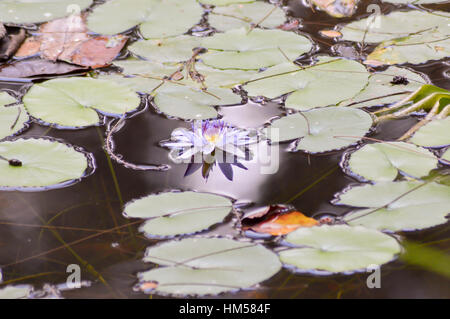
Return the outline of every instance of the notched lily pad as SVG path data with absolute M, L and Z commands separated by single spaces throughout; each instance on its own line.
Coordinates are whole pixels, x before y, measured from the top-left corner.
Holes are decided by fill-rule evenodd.
M 7 106 L 18 101 L 6 92 L 0 92 L 0 140 L 4 138 L 21 132 L 28 127 L 27 122 L 29 121 L 29 117 L 23 106 L 24 105 L 17 105 Z
M 399 243 L 392 237 L 375 230 L 369 229 L 362 227 L 352 227 L 344 225 L 336 225 L 332 226 L 324 225 L 324 226 L 308 228 L 301 228 L 287 235 L 286 240 L 290 245 L 298 246 L 298 248 L 287 249 L 280 252 L 280 259 L 286 266 L 291 267 L 295 270 L 301 272 L 311 272 L 321 274 L 346 273 L 350 273 L 358 271 L 365 271 L 368 267 L 375 266 L 379 266 L 392 260 L 401 250 Z
M 31 138 L 17 140 L 0 142 L 0 176 L 2 176 L 0 183 L 0 189 L 5 190 L 12 190 L 29 191 L 40 190 L 44 188 L 64 186 L 70 185 L 93 173 L 95 166 L 92 154 L 84 152 L 83 150 L 55 140 L 41 138 L 37 139 Z
M 371 116 L 363 110 L 340 107 L 328 107 L 324 108 L 315 109 L 305 112 L 293 114 L 274 120 L 271 125 L 263 130 L 266 136 L 273 142 L 282 142 L 296 139 L 296 145 L 291 149 L 295 151 L 301 150 L 310 153 L 318 153 L 341 149 L 356 143 L 362 139 L 364 135 L 369 132 L 373 122 Z
M 188 191 L 189 192 L 171 192 L 151 195 L 131 202 L 127 204 L 124 210 L 124 215 L 127 217 L 149 219 L 141 226 L 140 230 L 150 237 L 162 237 L 193 233 L 207 229 L 212 226 L 223 221 L 227 215 L 229 215 L 233 208 L 231 200 L 218 195 Z
M 380 182 L 374 185 L 365 185 L 355 186 L 345 190 L 342 194 L 338 194 L 335 203 L 356 207 L 360 207 L 360 209 L 355 209 L 344 217 L 344 221 L 351 225 L 361 225 L 365 227 L 394 232 L 399 231 L 405 231 L 418 230 L 428 228 L 448 222 L 446 217 L 450 212 L 450 187 L 432 182 L 427 183 L 403 181 L 401 182 Z
M 344 169 L 348 170 L 353 175 L 361 176 L 364 180 L 377 181 L 392 181 L 396 179 L 399 173 L 416 178 L 427 176 L 430 171 L 438 167 L 438 160 L 433 153 L 428 150 L 419 147 L 413 144 L 401 142 L 387 142 L 383 143 L 379 143 L 369 144 L 364 146 L 352 153 L 348 153 L 344 158 L 343 165 Z
M 159 264 L 160 267 L 138 274 L 139 282 L 149 282 L 154 283 L 155 289 L 147 292 L 180 296 L 191 295 L 215 295 L 223 292 L 236 291 L 240 289 L 249 288 L 275 275 L 281 268 L 281 264 L 276 254 L 262 246 L 249 242 L 243 242 L 222 238 L 190 238 L 179 241 L 172 241 L 148 248 L 143 261 Z
M 432 120 L 432 121 L 421 128 L 416 132 L 410 140 L 410 142 L 420 146 L 429 147 L 441 147 L 445 146 L 450 145 L 450 117 L 446 117 L 445 119 Z
M 25 107 L 31 116 L 40 120 L 49 125 L 54 125 L 59 128 L 80 128 L 100 124 L 100 118 L 98 112 L 106 116 L 119 117 L 137 109 L 141 102 L 140 97 L 133 91 L 112 81 L 90 78 L 73 77 L 69 78 L 54 79 L 38 84 L 33 85 L 23 99 Z

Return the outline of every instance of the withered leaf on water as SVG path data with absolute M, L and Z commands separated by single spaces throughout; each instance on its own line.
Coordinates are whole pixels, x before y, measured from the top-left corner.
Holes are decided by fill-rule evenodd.
M 54 62 L 46 60 L 40 59 L 28 59 L 26 60 L 18 61 L 11 64 L 7 64 L 0 66 L 0 77 L 7 78 L 24 78 L 45 75 L 58 75 L 70 73 L 77 71 L 87 71 L 88 68 L 67 63 L 63 62 Z
M 359 0 L 309 0 L 315 5 L 329 14 L 329 15 L 337 18 L 348 17 L 352 16 L 356 10 L 356 6 Z
M 21 28 L 13 27 L 4 28 L 5 32 L 2 37 L 2 29 L 0 26 L 0 61 L 8 60 L 11 56 L 12 57 L 24 41 L 26 36 L 25 30 Z
M 28 38 L 16 54 L 17 57 L 27 57 L 39 54 L 44 58 L 53 61 L 64 61 L 75 64 L 94 68 L 103 67 L 110 64 L 118 55 L 128 40 L 128 37 L 120 35 L 114 36 L 93 36 L 88 34 L 84 16 L 74 15 L 66 18 L 54 20 L 41 26 L 38 33 L 32 37 Z
M 4 37 L 6 34 L 6 30 L 3 24 L 1 22 L 0 25 L 0 39 Z

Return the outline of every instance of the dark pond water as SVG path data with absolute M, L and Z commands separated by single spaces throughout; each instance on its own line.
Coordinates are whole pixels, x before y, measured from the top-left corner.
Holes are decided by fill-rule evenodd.
M 122 203 L 151 193 L 174 189 L 206 191 L 226 195 L 243 202 L 248 201 L 258 205 L 289 203 L 310 217 L 324 213 L 340 215 L 346 212 L 347 208 L 333 206 L 330 202 L 334 194 L 355 181 L 343 173 L 339 166 L 342 151 L 318 156 L 287 152 L 288 144 L 280 145 L 280 171 L 271 175 L 262 175 L 257 164 L 247 164 L 248 170 L 236 169 L 233 182 L 227 180 L 218 169 L 214 170 L 206 181 L 199 173 L 184 178 L 186 164 L 175 165 L 167 172 L 137 171 L 126 168 L 110 159 L 102 148 L 105 138 L 105 127 L 95 127 L 74 131 L 57 130 L 34 123 L 22 136 L 52 136 L 83 147 L 94 154 L 97 166 L 95 174 L 70 187 L 39 192 L 0 192 L 0 263 L 5 280 L 11 283 L 32 284 L 39 290 L 43 285 L 64 283 L 67 277 L 66 268 L 68 264 L 83 264 L 82 279 L 92 281 L 92 286 L 63 293 L 65 298 L 149 298 L 149 296 L 132 290 L 136 280 L 136 273 L 153 267 L 141 261 L 145 248 L 157 241 L 147 239 L 137 231 L 138 224 L 123 226 L 113 231 L 105 231 L 134 221 L 122 217 Z M 368 298 L 450 297 L 450 283 L 438 275 L 397 261 L 382 267 L 382 288 L 369 290 L 366 285 L 367 274 L 318 277 L 294 274 L 284 269 L 271 279 L 261 284 L 259 289 L 220 295 L 224 298 Z M 114 137 L 117 153 L 122 154 L 127 161 L 138 164 L 168 163 L 167 150 L 158 146 L 158 142 L 168 138 L 173 129 L 190 125 L 182 121 L 168 119 L 154 111 L 151 105 L 127 121 L 124 126 Z M 286 1 L 291 9 L 291 16 L 305 20 L 302 31 L 310 35 L 317 44 L 319 53 L 332 53 L 333 40 L 328 40 L 317 34 L 320 29 L 369 15 L 366 11 L 367 4 L 375 1 L 362 1 L 355 16 L 350 19 L 334 19 L 323 13 L 314 13 L 298 1 Z M 242 106 L 222 108 L 221 112 L 225 121 L 242 126 L 256 127 L 285 112 L 278 105 L 269 103 L 262 105 L 251 102 Z M 409 129 L 416 119 L 408 118 L 388 122 L 377 128 L 372 137 L 383 139 L 396 139 Z M 450 83 L 446 75 L 450 70 L 448 60 L 414 67 L 426 74 L 434 84 L 450 89 Z M 450 236 L 449 226 L 445 225 L 430 230 L 401 235 L 422 242 L 437 242 Z M 244 236 L 233 228 L 233 220 L 212 229 L 209 233 Z M 11 83 L 0 82 L 0 88 L 11 90 L 20 95 L 25 88 Z M 384 13 L 394 9 L 393 5 L 374 2 L 380 5 Z M 435 246 L 447 251 L 450 246 L 444 241 Z M 51 229 L 36 226 L 43 224 L 55 226 Z M 70 249 L 64 247 L 64 243 L 74 243 Z M 448 4 L 439 9 L 449 9 Z

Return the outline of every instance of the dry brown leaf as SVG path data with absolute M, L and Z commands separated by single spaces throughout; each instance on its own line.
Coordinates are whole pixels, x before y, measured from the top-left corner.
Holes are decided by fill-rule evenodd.
M 58 75 L 70 73 L 77 71 L 85 71 L 89 70 L 86 67 L 70 64 L 63 62 L 54 62 L 46 60 L 40 59 L 28 59 L 26 60 L 18 61 L 11 64 L 5 64 L 0 67 L 0 77 L 7 78 L 24 78 L 37 76 L 44 75 Z
M 338 31 L 334 30 L 330 30 L 324 29 L 319 31 L 320 35 L 321 35 L 328 38 L 337 38 L 343 36 L 341 35 L 343 34 Z

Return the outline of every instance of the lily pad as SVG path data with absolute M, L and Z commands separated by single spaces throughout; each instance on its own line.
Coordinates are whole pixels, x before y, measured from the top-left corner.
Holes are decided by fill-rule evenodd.
M 110 35 L 120 33 L 128 30 L 139 24 L 142 35 L 146 38 L 162 38 L 180 35 L 187 32 L 191 27 L 200 22 L 203 14 L 203 10 L 196 0 L 111 0 L 95 8 L 88 18 L 88 28 L 96 33 Z
M 389 65 L 406 63 L 417 64 L 424 63 L 431 60 L 439 60 L 449 56 L 450 54 L 450 38 L 449 34 L 444 34 L 439 31 L 441 30 L 433 30 L 420 33 L 383 42 L 376 47 L 372 53 L 368 55 L 365 64 L 378 66 L 385 64 Z M 450 19 L 450 15 L 447 19 Z
M 384 105 L 394 103 L 406 97 L 411 93 L 415 91 L 423 85 L 427 83 L 423 77 L 417 73 L 401 67 L 392 66 L 384 71 L 375 73 L 370 75 L 368 84 L 362 91 L 350 99 L 338 104 L 343 106 L 345 105 L 359 108 Z M 397 83 L 394 79 L 402 79 L 402 83 Z
M 17 102 L 16 99 L 11 96 L 5 92 L 0 92 L 0 140 L 4 138 L 18 133 L 25 129 L 29 120 L 28 115 L 22 105 L 5 106 Z
M 138 274 L 139 280 L 143 282 L 154 282 L 156 287 L 152 292 L 174 295 L 209 295 L 249 288 L 275 275 L 281 268 L 281 263 L 275 254 L 261 245 L 222 238 L 190 238 L 179 241 L 166 242 L 160 245 L 148 248 L 143 261 L 157 263 L 160 267 Z
M 24 105 L 30 115 L 50 125 L 55 125 L 59 128 L 80 128 L 99 124 L 100 120 L 98 112 L 108 116 L 119 117 L 127 113 L 137 109 L 140 104 L 140 98 L 135 92 L 128 88 L 111 81 L 98 79 L 88 78 L 74 77 L 70 78 L 53 79 L 39 84 L 33 85 L 23 99 Z
M 442 160 L 446 161 L 445 164 L 450 165 L 450 149 L 447 149 L 441 157 L 441 161 Z
M 392 181 L 396 179 L 399 172 L 405 175 L 418 178 L 428 175 L 431 170 L 437 168 L 438 160 L 430 151 L 419 147 L 413 144 L 401 142 L 387 142 L 370 144 L 364 146 L 351 154 L 347 163 L 344 163 L 351 173 L 355 174 L 367 180 L 376 181 Z
M 418 230 L 428 228 L 448 222 L 446 217 L 450 212 L 450 187 L 445 185 L 439 184 L 433 182 L 427 183 L 407 181 L 401 182 L 380 182 L 374 185 L 368 185 L 356 186 L 346 190 L 338 196 L 337 204 L 340 204 L 364 208 L 362 209 L 356 209 L 345 216 L 344 219 L 349 225 L 361 225 L 370 228 L 394 232 L 399 231 Z
M 30 295 L 33 290 L 32 286 L 28 285 L 19 285 L 15 286 L 7 286 L 3 288 L 0 289 L 0 299 L 26 299 Z
M 0 143 L 0 154 L 3 158 L 0 162 L 0 176 L 2 176 L 0 183 L 0 188 L 6 190 L 23 190 L 62 185 L 66 185 L 80 179 L 85 176 L 89 167 L 93 165 L 91 155 L 80 151 L 69 145 L 56 141 L 41 138 L 39 139 L 19 139 L 12 141 L 5 141 Z M 7 160 L 17 162 L 13 165 Z
M 344 26 L 340 31 L 343 35 L 342 39 L 356 42 L 375 43 L 403 37 L 407 37 L 413 34 L 419 34 L 425 30 L 435 29 L 438 30 L 448 30 L 448 21 L 450 14 L 445 12 L 438 11 L 430 12 L 414 10 L 412 11 L 395 11 L 387 15 L 372 15 L 367 18 L 352 22 Z
M 184 35 L 166 39 L 148 40 L 137 41 L 128 47 L 129 50 L 136 55 L 148 60 L 161 63 L 172 62 L 174 63 L 189 60 L 193 55 L 193 49 L 200 46 L 201 39 L 198 37 Z
M 265 71 L 258 74 L 244 86 L 250 96 L 263 96 L 270 99 L 274 99 L 286 94 L 290 93 L 285 102 L 285 107 L 300 110 L 306 110 L 321 106 L 335 105 L 342 101 L 353 97 L 361 91 L 366 86 L 369 75 L 364 66 L 358 62 L 344 59 L 337 59 L 329 57 L 321 57 L 318 62 L 314 65 L 302 68 L 292 63 L 284 63 L 270 68 Z
M 221 6 L 238 3 L 250 3 L 256 1 L 254 0 L 199 0 L 200 3 L 208 5 Z
M 217 30 L 222 31 L 226 31 L 243 27 L 249 27 L 258 24 L 258 26 L 266 28 L 275 28 L 281 25 L 285 22 L 286 18 L 284 11 L 280 8 L 271 4 L 260 1 L 244 4 L 239 3 L 221 7 L 215 7 L 210 13 L 208 17 L 209 24 Z
M 275 65 L 284 62 L 288 59 L 292 61 L 296 59 L 303 54 L 309 52 L 312 48 L 312 43 L 307 37 L 291 32 L 280 30 L 274 30 L 254 29 L 250 32 L 245 28 L 241 28 L 228 31 L 224 33 L 218 33 L 210 37 L 203 38 L 201 46 L 209 49 L 209 52 L 202 56 L 203 62 L 206 64 L 219 69 L 243 69 L 245 70 L 258 69 Z
M 273 121 L 270 126 L 264 129 L 264 133 L 274 142 L 280 142 L 298 139 L 296 145 L 293 149 L 295 151 L 301 150 L 310 153 L 318 153 L 341 149 L 358 142 L 363 136 L 369 132 L 373 122 L 371 116 L 363 110 L 340 107 L 330 107 L 311 110 L 306 112 L 289 115 Z
M 89 7 L 94 2 L 91 0 L 41 0 L 37 1 L 17 0 L 2 0 L 0 3 L 0 21 L 6 23 L 27 24 L 44 22 L 67 16 L 73 13 L 70 9 L 83 10 Z
M 227 198 L 218 195 L 188 191 L 186 192 L 171 192 L 151 195 L 131 202 L 126 205 L 124 212 L 125 217 L 142 218 L 149 219 L 141 226 L 140 230 L 149 236 L 154 237 L 156 236 L 161 237 L 199 232 L 223 221 L 226 216 L 229 215 L 232 209 L 232 202 Z
M 411 4 L 415 5 L 420 4 L 428 4 L 437 3 L 448 2 L 448 0 L 383 0 L 383 2 L 385 2 L 397 4 Z
M 450 145 L 450 117 L 446 117 L 445 119 L 434 120 L 424 126 L 418 130 L 410 140 L 414 144 L 426 147 L 441 147 L 445 146 Z
M 299 246 L 299 248 L 288 249 L 280 252 L 280 260 L 286 265 L 302 272 L 317 272 L 322 274 L 345 273 L 359 271 L 364 271 L 369 267 L 373 265 L 379 266 L 393 260 L 396 254 L 400 253 L 400 245 L 394 238 L 378 231 L 361 227 L 351 227 L 344 225 L 338 225 L 332 226 L 324 225 L 324 226 L 308 228 L 301 228 L 287 235 L 286 240 L 289 244 Z

